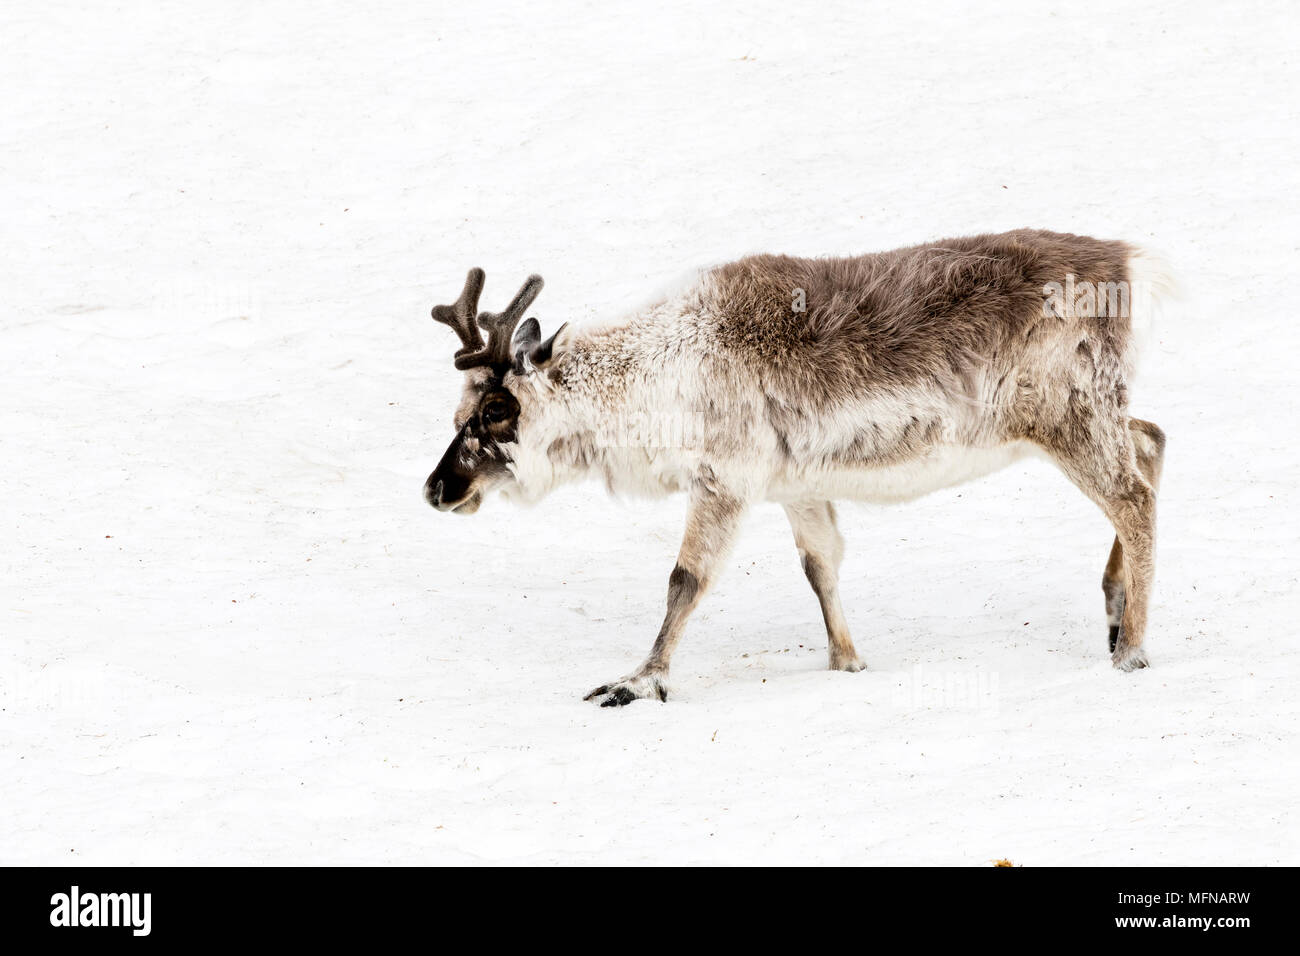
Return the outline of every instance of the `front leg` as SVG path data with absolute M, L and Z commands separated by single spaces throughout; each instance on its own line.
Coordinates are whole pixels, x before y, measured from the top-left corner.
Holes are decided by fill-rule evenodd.
M 601 698 L 601 706 L 621 706 L 639 698 L 667 699 L 667 678 L 671 656 L 684 631 L 687 619 L 716 575 L 731 548 L 745 508 L 743 500 L 722 492 L 708 490 L 700 483 L 692 490 L 685 535 L 676 565 L 669 578 L 666 616 L 648 658 L 635 673 L 612 683 L 603 685 L 590 692 L 584 699 Z
M 843 539 L 837 528 L 835 510 L 831 502 L 813 501 L 787 505 L 785 509 L 792 528 L 804 571 L 820 603 L 827 631 L 830 669 L 852 672 L 864 670 L 866 666 L 859 657 L 851 639 L 838 594 L 838 572 L 844 549 Z

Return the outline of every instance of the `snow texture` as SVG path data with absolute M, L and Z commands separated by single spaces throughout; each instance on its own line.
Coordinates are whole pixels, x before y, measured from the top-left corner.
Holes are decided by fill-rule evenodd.
M 931 3 L 513 3 L 48 3 L 3 8 L 0 486 L 0 864 L 602 863 L 1113 864 L 1297 864 L 1297 727 L 1296 321 L 1290 298 L 1298 230 L 1296 9 L 1289 4 Z M 1179 269 L 1186 296 L 1158 327 L 1132 401 L 1169 433 L 1148 671 L 1121 675 L 1108 662 L 1100 576 L 1113 533 L 1098 510 L 1046 463 L 1030 463 L 902 507 L 842 506 L 844 602 L 867 672 L 828 673 L 822 624 L 779 507 L 759 508 L 674 658 L 671 700 L 600 710 L 581 696 L 641 661 L 659 625 L 685 502 L 612 500 L 596 485 L 568 488 L 526 511 L 492 500 L 472 519 L 434 513 L 419 490 L 452 434 L 454 336 L 428 310 L 455 297 L 470 265 L 488 270 L 484 308 L 500 308 L 530 271 L 548 279 L 535 310 L 546 328 L 613 317 L 686 269 L 756 251 L 838 255 L 1026 225 L 1151 244 Z

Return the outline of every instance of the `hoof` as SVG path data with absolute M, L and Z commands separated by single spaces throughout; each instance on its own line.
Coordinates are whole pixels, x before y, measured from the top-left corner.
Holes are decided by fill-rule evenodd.
M 851 673 L 855 673 L 863 671 L 867 669 L 866 663 L 856 656 L 854 657 L 835 660 L 831 660 L 829 668 L 834 671 L 841 671 Z
M 1149 661 L 1145 651 L 1142 647 L 1133 647 L 1121 644 L 1112 654 L 1112 661 L 1115 668 L 1127 672 L 1148 667 Z
M 668 695 L 666 685 L 661 677 L 652 674 L 621 679 L 616 682 L 598 687 L 584 696 L 584 700 L 598 699 L 601 707 L 619 707 L 624 706 L 638 699 L 656 699 L 666 702 Z

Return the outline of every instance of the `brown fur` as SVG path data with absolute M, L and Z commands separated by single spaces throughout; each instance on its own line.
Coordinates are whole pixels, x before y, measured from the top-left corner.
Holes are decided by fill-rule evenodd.
M 714 269 L 722 342 L 738 355 L 758 360 L 750 367 L 761 371 L 767 391 L 777 402 L 815 411 L 842 400 L 847 395 L 926 380 L 960 388 L 973 365 L 989 364 L 1004 370 L 1043 326 L 1061 321 L 1042 317 L 1043 286 L 1073 273 L 1078 279 L 1098 283 L 1126 281 L 1127 243 L 1033 230 L 1022 230 L 1003 234 L 975 236 L 848 258 L 796 258 L 769 254 L 749 257 Z M 1128 329 L 1108 318 L 1074 319 L 1079 334 L 1118 352 Z M 805 290 L 807 312 L 792 311 L 791 290 Z

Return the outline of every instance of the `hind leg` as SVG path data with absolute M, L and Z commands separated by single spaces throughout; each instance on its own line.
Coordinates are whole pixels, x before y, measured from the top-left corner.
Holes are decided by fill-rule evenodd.
M 1126 595 L 1124 582 L 1123 547 L 1120 539 L 1116 536 L 1103 575 L 1102 583 L 1108 627 L 1108 650 L 1113 654 L 1121 638 Z M 1153 489 L 1158 491 L 1166 440 L 1164 432 L 1153 423 L 1138 419 L 1130 419 L 1128 425 L 1133 441 L 1135 456 L 1138 467 Z
M 1039 440 L 1065 474 L 1104 511 L 1114 527 L 1121 554 L 1118 580 L 1122 583 L 1123 604 L 1112 659 L 1114 666 L 1125 671 L 1146 667 L 1149 662 L 1143 645 L 1150 591 L 1154 573 L 1155 518 L 1156 492 L 1137 462 L 1135 431 L 1142 431 L 1117 410 L 1075 404 L 1067 421 L 1057 431 L 1039 436 Z

